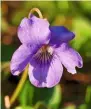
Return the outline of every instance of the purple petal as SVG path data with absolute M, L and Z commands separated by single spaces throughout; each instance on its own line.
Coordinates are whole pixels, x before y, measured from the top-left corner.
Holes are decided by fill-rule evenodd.
M 74 50 L 70 47 L 69 47 L 67 43 L 62 43 L 64 44 L 60 44 L 62 45 L 58 48 L 56 48 L 55 52 L 58 54 L 62 63 L 66 68 L 69 73 L 75 74 L 76 72 L 75 66 L 76 68 L 76 65 L 79 69 L 80 68 L 84 65 L 83 64 L 82 58 L 79 53 Z
M 45 44 L 49 42 L 50 36 L 49 24 L 47 20 L 41 19 L 34 16 L 33 16 L 29 19 L 30 18 L 25 18 L 22 20 L 18 29 L 18 36 L 21 42 L 24 43 L 31 44 L 29 45 L 36 44 Z
M 49 66 L 48 64 L 46 65 L 41 64 L 43 65 L 39 67 L 39 65 L 37 65 L 37 62 L 34 66 L 30 65 L 29 70 L 29 77 L 30 81 L 34 86 L 39 87 L 46 87 L 50 88 L 54 86 L 59 83 L 61 77 L 63 72 L 63 68 L 61 63 L 58 57 L 55 55 L 51 61 Z
M 11 72 L 13 75 L 17 75 L 21 73 L 21 72 L 26 66 L 31 58 L 32 55 L 36 52 L 37 48 L 36 46 L 33 46 L 29 47 L 31 46 L 21 45 L 15 52 L 12 57 L 10 66 Z
M 75 35 L 74 34 L 74 33 L 68 30 L 68 29 L 63 26 L 51 26 L 50 29 L 51 33 L 51 37 L 50 44 L 61 44 L 63 42 L 67 42 L 73 39 Z

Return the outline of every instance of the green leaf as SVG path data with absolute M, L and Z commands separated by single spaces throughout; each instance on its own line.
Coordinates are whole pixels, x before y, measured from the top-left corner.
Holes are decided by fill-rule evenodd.
M 44 102 L 48 107 L 49 105 L 49 108 L 57 109 L 57 106 L 58 108 L 60 101 L 61 103 L 61 90 L 59 85 L 54 86 L 56 87 L 50 88 L 42 88 L 44 89 L 39 88 L 35 88 L 34 92 L 35 90 L 34 95 L 34 100 L 33 104 L 35 104 L 40 101 Z
M 24 9 L 17 11 L 13 16 L 12 21 L 11 21 L 13 25 L 14 25 L 18 26 L 23 18 L 29 16 L 27 15 L 28 13 L 26 9 Z
M 89 38 L 91 37 L 91 25 L 87 20 L 80 17 L 78 18 L 73 19 L 73 31 L 75 32 L 76 36 L 74 40 L 74 44 L 73 45 L 76 49 L 80 49 L 81 45 L 85 43 L 88 39 Z
M 76 106 L 74 105 L 70 105 L 64 108 L 65 109 L 76 109 Z
M 62 98 L 61 94 L 61 90 L 60 85 L 57 85 L 54 89 L 53 95 L 52 96 L 49 101 L 48 106 L 53 109 L 57 109 L 60 103 Z
M 13 16 L 12 21 L 13 24 L 18 26 L 23 18 L 26 17 L 28 17 L 28 15 L 31 9 L 37 7 L 35 8 L 39 8 L 45 18 L 46 17 L 47 19 L 51 19 L 54 18 L 56 13 L 56 9 L 55 4 L 51 1 L 46 1 L 48 2 L 44 1 L 39 1 L 38 2 L 36 1 L 37 2 L 33 1 L 29 2 L 31 1 L 27 1 L 22 4 L 24 8 L 23 8 L 20 10 L 15 12 Z M 34 15 L 36 14 L 37 15 L 35 12 Z
M 27 9 L 29 11 L 33 8 L 35 8 L 33 7 L 39 8 L 43 15 L 43 17 L 45 17 L 50 20 L 54 17 L 55 17 L 56 11 L 55 3 L 52 1 L 30 1 L 32 2 L 28 1 L 23 3 L 25 4 L 24 5 L 25 9 Z
M 2 95 L 0 97 L 0 103 L 1 109 L 4 109 L 5 108 L 4 97 L 3 92 Z
M 80 51 L 81 54 L 85 57 L 86 57 L 86 61 L 88 58 L 88 61 L 91 57 L 91 51 L 90 53 L 91 47 L 91 45 L 90 47 L 91 43 L 91 24 L 88 20 L 81 17 L 76 17 L 78 18 L 73 19 L 73 32 L 75 33 L 75 37 L 73 41 L 71 42 L 73 42 L 72 46 L 77 50 Z
M 66 13 L 64 12 L 68 12 L 69 8 L 69 4 L 68 1 L 59 1 L 58 0 L 57 5 L 61 12 Z
M 6 32 L 9 26 L 9 25 L 6 20 L 2 18 L 1 28 L 2 32 Z
M 18 106 L 13 109 L 35 109 L 29 106 Z
M 27 81 L 26 82 L 19 96 L 19 99 L 20 103 L 22 106 L 29 105 L 31 106 L 33 101 L 32 102 L 34 93 L 34 87 L 29 83 L 31 82 Z
M 89 103 L 90 105 L 91 101 L 91 86 L 88 86 L 86 92 L 86 98 L 85 99 L 86 103 Z
M 35 106 L 33 107 L 36 109 L 47 109 L 47 106 L 42 102 L 37 102 Z
M 90 15 L 91 13 L 91 1 L 80 1 L 79 3 L 81 7 L 84 11 L 89 13 Z
M 78 109 L 88 109 L 86 104 L 81 104 Z
M 41 101 L 47 104 L 48 104 L 48 103 L 52 96 L 54 91 L 54 88 L 36 88 L 35 86 L 34 91 L 34 95 L 33 100 L 34 98 L 33 104 L 36 104 L 36 102 Z
M 14 53 L 14 52 L 16 48 L 16 46 L 14 45 L 3 45 L 2 43 L 1 48 L 1 54 L 2 56 L 1 61 L 10 61 L 13 53 Z

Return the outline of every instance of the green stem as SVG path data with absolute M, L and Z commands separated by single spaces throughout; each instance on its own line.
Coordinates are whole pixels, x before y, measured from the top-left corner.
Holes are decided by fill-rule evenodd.
M 15 90 L 12 96 L 11 97 L 10 102 L 10 106 L 14 103 L 20 92 L 26 80 L 28 75 L 27 70 L 27 68 L 26 68 L 22 75 L 22 76 L 18 84 L 18 85 Z
M 13 103 L 14 103 L 20 92 L 27 78 L 27 74 L 28 76 L 27 72 L 27 68 L 26 68 L 22 75 L 22 76 L 18 84 L 18 85 L 15 90 L 13 94 L 10 99 L 10 107 L 11 107 Z M 33 12 L 37 12 L 40 18 L 43 18 L 41 11 L 37 8 L 32 8 L 34 9 L 31 9 L 29 14 L 28 17 L 29 19 L 30 17 Z M 7 67 L 7 64 L 6 65 Z
M 31 9 L 29 13 L 28 18 L 30 18 L 30 17 L 33 12 L 37 12 L 39 16 L 39 18 L 43 19 L 43 17 L 41 12 L 38 8 L 35 8 Z

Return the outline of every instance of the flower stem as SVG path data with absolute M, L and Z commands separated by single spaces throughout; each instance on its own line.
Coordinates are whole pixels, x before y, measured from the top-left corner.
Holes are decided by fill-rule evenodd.
M 18 84 L 18 85 L 15 90 L 12 96 L 11 97 L 10 102 L 10 106 L 14 103 L 20 92 L 26 80 L 28 75 L 27 70 L 27 68 L 26 68 L 22 75 L 22 76 Z
M 30 18 L 30 17 L 33 12 L 37 12 L 39 16 L 39 18 L 43 19 L 43 17 L 41 12 L 38 8 L 35 8 L 31 9 L 29 13 L 28 18 Z

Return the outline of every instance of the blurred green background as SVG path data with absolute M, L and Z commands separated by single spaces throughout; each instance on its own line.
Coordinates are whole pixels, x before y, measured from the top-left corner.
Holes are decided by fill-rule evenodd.
M 11 98 L 11 96 L 15 89 L 21 77 L 21 75 L 17 77 L 18 76 L 12 76 L 10 72 L 9 65 L 9 63 L 11 59 L 13 53 L 19 46 L 21 44 L 17 36 L 17 28 L 21 21 L 25 16 L 27 17 L 30 10 L 35 7 L 40 9 L 45 19 L 46 18 L 47 18 L 51 25 L 63 25 L 68 28 L 75 33 L 76 36 L 75 39 L 70 42 L 71 46 L 78 51 L 81 55 L 83 59 L 84 63 L 84 65 L 82 69 L 77 69 L 77 74 L 73 75 L 69 74 L 65 69 L 64 72 L 59 84 L 53 88 L 49 89 L 45 88 L 42 89 L 36 88 L 30 84 L 29 80 L 26 81 L 21 91 L 21 92 L 12 106 L 11 109 L 91 109 L 91 2 L 89 1 L 2 1 L 1 4 L 1 58 L 1 77 L 2 75 L 1 84 L 1 92 L 2 90 L 1 97 L 1 109 L 7 109 L 5 108 L 4 99 L 5 95 L 9 95 Z

